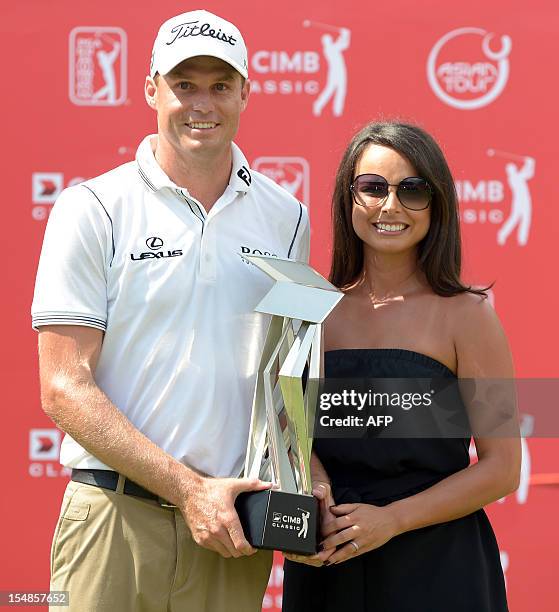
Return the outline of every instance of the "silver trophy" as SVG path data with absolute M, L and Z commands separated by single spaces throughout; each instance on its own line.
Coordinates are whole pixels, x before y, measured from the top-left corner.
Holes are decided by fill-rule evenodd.
M 256 477 L 274 482 L 277 488 L 258 492 L 243 493 L 237 498 L 236 506 L 247 539 L 254 547 L 280 550 L 302 554 L 316 553 L 318 516 L 318 504 L 312 493 L 310 462 L 319 380 L 322 373 L 322 323 L 344 295 L 307 264 L 287 259 L 253 255 L 244 257 L 275 280 L 273 287 L 256 307 L 255 311 L 272 315 L 258 370 L 244 472 L 245 477 Z

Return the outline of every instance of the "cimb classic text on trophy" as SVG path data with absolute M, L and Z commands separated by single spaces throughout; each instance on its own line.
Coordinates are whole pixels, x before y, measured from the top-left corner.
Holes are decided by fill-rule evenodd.
M 237 499 L 236 507 L 247 539 L 254 547 L 279 550 L 301 554 L 314 554 L 317 546 L 318 504 L 312 493 L 310 462 L 319 380 L 322 373 L 322 323 L 343 296 L 332 284 L 306 264 L 291 260 L 255 255 L 244 257 L 275 280 L 273 287 L 256 307 L 255 311 L 272 315 L 258 370 L 244 472 L 245 477 L 257 477 L 275 483 L 276 488 L 257 492 L 242 493 Z

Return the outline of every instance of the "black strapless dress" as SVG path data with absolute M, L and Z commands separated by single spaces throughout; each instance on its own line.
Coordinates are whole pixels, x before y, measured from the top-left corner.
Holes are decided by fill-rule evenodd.
M 480 510 L 462 518 L 412 531 L 397 536 L 379 548 L 334 566 L 317 568 L 287 561 L 284 566 L 283 612 L 503 612 L 508 610 L 504 581 L 496 539 L 485 512 Z M 469 465 L 469 439 L 405 439 L 371 438 L 365 439 L 316 439 L 313 447 L 331 477 L 336 503 L 367 503 L 382 506 L 422 491 Z M 455 377 L 453 373 L 441 363 L 422 354 L 400 349 L 348 349 L 326 352 L 325 357 L 325 376 L 332 378 L 385 377 L 406 378 Z

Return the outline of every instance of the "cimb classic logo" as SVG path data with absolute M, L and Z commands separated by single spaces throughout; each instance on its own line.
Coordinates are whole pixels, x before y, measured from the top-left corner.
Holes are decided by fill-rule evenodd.
M 343 115 L 348 82 L 345 52 L 350 48 L 351 34 L 349 28 L 304 19 L 302 23 L 303 28 L 309 28 L 308 32 L 298 34 L 306 46 L 309 41 L 314 41 L 311 49 L 292 50 L 268 48 L 256 50 L 251 57 L 251 68 L 254 75 L 251 79 L 251 93 L 269 95 L 296 95 L 313 96 L 312 112 L 315 117 L 319 117 L 328 107 L 335 118 Z M 297 32 L 289 33 L 290 38 L 295 38 Z
M 145 242 L 150 251 L 137 254 L 130 253 L 131 259 L 135 261 L 151 259 L 159 259 L 182 256 L 184 252 L 180 249 L 169 250 L 165 251 L 161 250 L 165 242 L 159 237 L 155 236 L 147 238 Z
M 32 461 L 39 461 L 58 460 L 61 440 L 61 432 L 56 429 L 51 428 L 47 429 L 31 429 L 29 433 L 29 459 Z
M 300 517 L 280 512 L 273 512 L 272 519 L 272 527 L 274 528 L 288 530 L 297 530 L 297 537 L 305 539 L 308 534 L 308 519 L 311 512 L 298 508 L 301 513 Z
M 485 152 L 493 161 L 487 161 L 484 165 L 484 172 L 490 173 L 491 179 L 463 179 L 456 181 L 456 189 L 461 205 L 461 216 L 463 223 L 497 228 L 496 235 L 497 243 L 501 246 L 512 243 L 522 247 L 528 245 L 532 220 L 533 207 L 531 189 L 531 182 L 536 172 L 536 159 L 531 156 L 490 148 Z
M 70 470 L 59 465 L 59 458 L 62 435 L 60 431 L 54 428 L 38 429 L 33 428 L 29 430 L 29 459 L 28 472 L 31 477 L 36 478 L 49 477 L 47 478 L 60 477 L 70 477 Z
M 54 203 L 61 193 L 65 186 L 68 187 L 79 184 L 87 179 L 80 176 L 65 180 L 63 172 L 32 172 L 32 203 L 33 201 L 32 215 L 33 219 L 40 221 L 45 220 L 50 213 L 50 206 Z

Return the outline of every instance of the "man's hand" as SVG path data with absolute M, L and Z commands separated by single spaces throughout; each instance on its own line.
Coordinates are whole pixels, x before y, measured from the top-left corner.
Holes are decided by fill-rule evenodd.
M 245 538 L 240 521 L 234 506 L 235 500 L 240 493 L 247 491 L 260 491 L 270 488 L 272 484 L 258 479 L 210 478 L 201 477 L 195 486 L 191 487 L 184 504 L 180 509 L 191 531 L 194 541 L 201 546 L 217 552 L 226 558 L 253 555 L 256 551 Z
M 102 346 L 103 331 L 83 326 L 62 326 L 43 326 L 39 336 L 39 346 L 42 404 L 46 413 L 58 426 L 103 463 L 147 489 L 179 507 L 197 543 L 227 557 L 254 554 L 254 550 L 245 539 L 234 505 L 237 495 L 242 492 L 263 490 L 273 486 L 257 479 L 212 479 L 203 477 L 165 452 L 138 430 L 110 400 L 96 384 L 93 376 Z
M 308 555 L 300 555 L 292 553 L 288 553 L 284 552 L 283 555 L 285 558 L 291 561 L 305 564 L 317 567 L 321 567 L 324 563 L 323 559 L 317 554 L 306 556 Z

